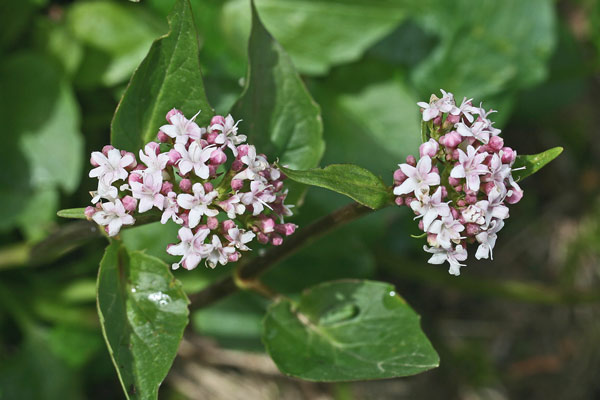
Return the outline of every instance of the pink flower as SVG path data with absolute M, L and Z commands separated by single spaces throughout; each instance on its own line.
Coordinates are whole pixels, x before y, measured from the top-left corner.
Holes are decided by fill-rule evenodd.
M 247 231 L 242 230 L 236 227 L 237 228 L 232 228 L 227 231 L 229 236 L 230 244 L 239 250 L 246 251 L 251 250 L 245 244 L 249 242 L 256 236 L 253 232 Z
M 131 153 L 126 153 L 123 157 L 119 150 L 114 148 L 108 151 L 107 156 L 100 152 L 93 152 L 91 157 L 93 162 L 98 165 L 98 166 L 89 172 L 89 177 L 96 177 L 107 185 L 109 185 L 118 180 L 126 180 L 128 175 L 126 168 L 135 163 L 135 159 Z
M 200 111 L 189 120 L 182 114 L 177 112 L 171 114 L 169 119 L 170 123 L 169 125 L 164 125 L 160 127 L 160 131 L 161 131 L 170 137 L 175 139 L 175 143 L 180 144 L 186 144 L 190 138 L 195 139 L 200 139 L 201 135 L 205 132 L 205 128 L 200 128 L 194 121 Z
M 427 195 L 423 196 L 420 202 L 418 199 L 410 203 L 410 207 L 419 216 L 415 218 L 423 217 L 423 225 L 424 231 L 428 231 L 431 224 L 438 216 L 446 217 L 450 215 L 450 210 L 448 204 L 441 201 L 442 197 L 442 188 L 439 186 L 431 197 Z
M 425 156 L 420 159 L 415 167 L 405 164 L 399 164 L 399 166 L 407 178 L 400 186 L 395 187 L 393 193 L 397 195 L 409 194 L 414 192 L 417 197 L 429 193 L 429 186 L 440 185 L 440 177 L 438 173 L 432 171 L 432 164 L 430 156 Z
M 457 220 L 456 220 L 451 216 L 446 216 L 440 220 L 436 220 L 432 222 L 429 228 L 429 233 L 433 233 L 437 235 L 436 240 L 439 245 L 448 250 L 451 246 L 451 241 L 457 242 L 461 240 L 460 232 L 461 232 L 465 229 L 463 225 Z
M 477 240 L 480 244 L 477 250 L 475 257 L 478 259 L 487 259 L 488 255 L 493 261 L 492 251 L 495 245 L 497 238 L 497 232 L 503 228 L 504 224 L 503 220 L 493 220 L 490 224 L 487 230 L 481 232 L 475 236 Z
M 202 259 L 203 244 L 210 231 L 207 229 L 200 229 L 194 234 L 191 228 L 183 227 L 178 230 L 178 236 L 181 242 L 175 245 L 171 245 L 167 247 L 167 253 L 173 255 L 182 256 L 182 258 L 179 262 L 172 264 L 172 269 L 178 269 L 180 265 L 189 270 L 196 268 L 199 263 Z
M 162 210 L 164 205 L 164 196 L 160 193 L 162 185 L 161 181 L 156 179 L 154 175 L 149 174 L 143 177 L 143 183 L 137 182 L 132 182 L 131 185 L 133 197 L 139 199 L 139 212 L 142 213 L 147 211 L 156 206 L 160 210 Z
M 231 254 L 235 253 L 235 248 L 230 246 L 223 246 L 218 236 L 213 234 L 211 244 L 205 245 L 206 258 L 207 266 L 214 269 L 217 264 L 226 265 Z
M 210 146 L 206 147 L 203 149 L 197 141 L 193 141 L 187 150 L 183 144 L 175 144 L 175 149 L 181 156 L 177 165 L 181 174 L 185 175 L 193 169 L 196 176 L 200 177 L 202 179 L 207 179 L 210 174 L 209 169 L 206 163 L 210 158 L 214 147 Z
M 240 194 L 241 202 L 246 205 L 251 205 L 253 208 L 253 215 L 255 216 L 259 214 L 263 211 L 264 207 L 271 208 L 268 203 L 272 202 L 276 199 L 275 196 L 270 193 L 262 182 L 258 181 L 252 181 L 250 185 L 250 192 Z
M 210 217 L 218 215 L 218 211 L 207 207 L 209 207 L 218 194 L 216 191 L 212 191 L 206 194 L 203 185 L 199 183 L 195 183 L 192 187 L 193 195 L 184 193 L 177 196 L 177 204 L 184 209 L 190 210 L 189 215 L 189 227 L 192 228 L 196 227 L 199 223 L 202 216 L 205 215 Z
M 99 225 L 106 226 L 108 235 L 112 237 L 117 235 L 123 225 L 133 225 L 135 221 L 133 217 L 126 211 L 120 199 L 117 199 L 112 202 L 108 202 L 100 204 L 102 209 L 97 211 L 93 214 L 92 219 Z
M 460 267 L 466 265 L 459 262 L 466 260 L 468 255 L 466 249 L 464 249 L 462 245 L 458 245 L 453 249 L 446 249 L 434 247 L 430 247 L 424 246 L 423 248 L 426 252 L 434 254 L 428 261 L 428 263 L 433 264 L 443 264 L 446 260 L 450 264 L 449 273 L 456 276 L 460 275 Z
M 143 172 L 144 175 L 150 174 L 154 175 L 157 179 L 162 181 L 162 172 L 165 168 L 169 160 L 169 157 L 167 153 L 157 154 L 157 145 L 155 142 L 151 142 L 145 146 L 144 151 L 140 150 L 139 155 L 140 159 L 147 167 Z
M 180 225 L 183 224 L 183 220 L 178 216 L 179 211 L 179 207 L 177 203 L 177 194 L 174 192 L 169 192 L 164 198 L 164 210 L 160 220 L 161 224 L 165 224 L 170 218 L 176 223 Z
M 489 172 L 487 167 L 483 163 L 488 154 L 484 152 L 478 154 L 473 146 L 467 146 L 467 153 L 465 153 L 460 149 L 458 149 L 459 155 L 459 162 L 451 171 L 450 176 L 454 178 L 466 178 L 467 188 L 475 192 L 479 191 L 480 183 L 480 175 L 484 175 Z

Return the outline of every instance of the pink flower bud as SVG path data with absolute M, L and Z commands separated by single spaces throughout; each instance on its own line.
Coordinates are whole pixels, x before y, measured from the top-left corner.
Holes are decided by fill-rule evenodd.
M 225 153 L 220 149 L 216 149 L 211 153 L 210 160 L 213 165 L 220 165 L 226 162 L 227 161 L 227 157 Z
M 495 186 L 495 183 L 493 182 L 486 182 L 484 183 L 483 184 L 481 189 L 486 195 L 488 195 Z
M 115 148 L 111 145 L 105 145 L 102 149 L 102 153 L 106 156 L 108 157 L 108 152 Z
M 160 147 L 159 143 L 155 142 L 150 142 L 144 146 L 152 150 L 157 156 L 160 152 Z
M 452 154 L 452 159 L 454 160 L 458 160 L 459 158 L 460 153 L 459 153 L 458 149 L 454 149 L 451 154 Z
M 218 166 L 216 165 L 210 165 L 208 166 L 209 170 L 209 173 L 210 177 L 215 177 L 217 172 Z
M 443 145 L 450 149 L 454 149 L 463 141 L 462 137 L 459 133 L 455 131 L 451 131 L 445 135 L 441 137 L 440 136 L 439 142 Z
M 135 182 L 139 182 L 139 183 L 143 182 L 143 180 L 141 174 L 135 173 L 131 173 L 128 178 L 128 182 L 130 185 Z
M 416 167 L 416 158 L 412 155 L 408 155 L 406 159 L 406 163 L 414 167 L 415 165 Z
M 436 156 L 437 152 L 438 152 L 439 146 L 438 142 L 431 138 L 428 142 L 422 143 L 419 148 L 419 152 L 421 157 L 428 156 L 432 158 Z
M 462 185 L 458 185 L 454 187 L 454 189 L 455 191 L 460 193 L 463 189 L 463 186 Z
M 237 172 L 241 171 L 244 166 L 244 164 L 239 160 L 234 160 L 232 163 L 231 169 L 236 172 Z M 239 157 L 239 154 L 238 155 Z
M 217 218 L 215 217 L 208 217 L 207 220 L 207 225 L 208 229 L 213 230 L 217 229 L 219 222 Z
M 171 124 L 172 124 L 171 117 L 172 117 L 177 114 L 182 114 L 182 112 L 180 110 L 173 108 L 166 114 L 166 120 Z
M 474 236 L 480 233 L 481 229 L 480 229 L 479 225 L 472 223 L 468 223 L 467 222 L 465 231 L 467 236 Z
M 223 116 L 219 115 L 214 115 L 216 116 L 213 116 L 210 122 L 210 125 L 213 125 L 218 124 L 223 126 L 224 124 L 225 126 L 225 119 Z
M 137 204 L 137 199 L 136 199 L 131 196 L 128 195 L 124 197 L 123 196 L 122 203 L 126 211 L 130 212 L 134 212 L 136 210 Z
M 465 198 L 465 202 L 468 204 L 475 204 L 477 201 L 477 196 L 475 193 L 471 192 L 470 192 L 466 194 Z
M 182 225 L 186 227 L 189 227 L 189 212 L 185 211 L 187 212 L 182 212 L 179 216 L 182 220 Z
M 217 131 L 213 132 L 207 133 L 206 138 L 207 143 L 210 144 L 214 144 L 216 143 L 216 139 L 219 135 L 219 133 L 220 132 Z
M 458 178 L 450 177 L 448 178 L 448 182 L 451 186 L 455 186 L 460 185 L 461 182 L 460 181 Z
M 159 131 L 157 134 L 157 139 L 162 143 L 166 143 L 170 141 L 171 139 L 170 137 L 163 132 L 159 130 Z
M 446 198 L 448 196 L 448 192 L 446 187 L 445 186 L 441 186 L 441 189 L 442 199 Z
M 237 262 L 239 260 L 240 254 L 239 252 L 235 252 L 235 253 L 229 255 L 228 257 L 228 261 L 231 262 Z
M 403 173 L 401 169 L 397 169 L 394 173 L 393 177 L 394 181 L 396 184 L 400 184 L 404 182 L 407 178 L 407 176 Z
M 244 185 L 244 183 L 242 180 L 234 179 L 231 182 L 231 188 L 236 191 L 242 189 Z
M 523 191 L 518 187 L 512 187 L 511 189 L 512 193 L 508 196 L 505 199 L 507 203 L 511 204 L 515 204 L 519 202 L 522 199 L 523 195 Z
M 422 231 L 424 231 L 424 224 L 422 219 L 420 219 L 418 223 L 418 228 Z
M 512 148 L 508 147 L 504 147 L 503 149 L 502 147 L 502 155 L 501 159 L 502 163 L 507 164 L 512 164 L 516 158 L 516 153 Z
M 433 123 L 433 124 L 438 126 L 442 124 L 442 115 L 438 115 L 438 116 L 434 118 Z
M 269 241 L 269 237 L 265 234 L 261 232 L 258 232 L 257 237 L 258 242 L 263 244 L 267 244 Z
M 236 227 L 236 225 L 234 221 L 229 219 L 224 221 L 223 220 L 222 226 L 224 231 L 227 232 L 228 230 Z
M 458 219 L 460 214 L 455 208 L 451 207 L 450 208 L 450 209 L 452 216 L 454 219 Z
M 87 219 L 91 219 L 93 215 L 94 215 L 97 210 L 93 207 L 91 206 L 89 206 L 85 208 L 84 215 L 85 215 Z
M 273 235 L 272 236 L 271 242 L 274 246 L 278 246 L 282 244 L 283 242 L 283 238 L 280 236 L 275 234 Z
M 238 153 L 237 158 L 240 159 L 241 159 L 241 157 L 245 156 L 248 154 L 248 150 L 249 146 L 245 144 L 244 144 L 237 147 Z
M 171 166 L 175 165 L 181 158 L 182 157 L 181 154 L 174 149 L 170 149 L 172 150 L 169 150 L 168 155 L 169 160 L 168 160 L 167 164 Z
M 460 207 L 464 207 L 466 205 L 466 201 L 463 199 L 461 199 L 457 201 L 457 205 Z
M 182 179 L 179 184 L 179 188 L 184 192 L 189 193 L 191 190 L 192 184 L 191 180 L 187 179 Z
M 399 206 L 402 206 L 404 203 L 403 198 L 399 196 L 395 198 L 395 204 Z
M 161 189 L 161 193 L 164 195 L 169 195 L 167 194 L 173 191 L 173 183 L 172 183 L 168 181 L 164 181 L 162 184 Z
M 502 149 L 504 143 L 503 139 L 499 136 L 493 136 L 489 139 L 488 146 L 495 152 L 496 152 Z
M 203 184 L 203 186 L 206 193 L 210 192 L 214 190 L 214 187 L 212 183 L 211 182 L 207 182 Z
M 276 192 L 277 192 L 283 189 L 284 184 L 282 181 L 278 180 L 277 181 L 273 181 L 271 184 L 273 187 L 273 191 Z
M 275 220 L 272 218 L 268 217 L 264 217 L 259 221 L 258 226 L 260 230 L 264 233 L 269 233 L 274 232 L 275 224 Z
M 292 223 L 286 223 L 284 224 L 277 224 L 275 227 L 275 231 L 283 235 L 288 236 L 294 233 L 297 227 L 298 226 Z
M 416 198 L 407 195 L 407 196 L 404 197 L 404 204 L 408 206 L 410 206 L 410 205 L 415 199 Z
M 459 122 L 462 116 L 458 115 L 449 114 L 447 117 L 445 122 L 446 122 L 453 125 Z

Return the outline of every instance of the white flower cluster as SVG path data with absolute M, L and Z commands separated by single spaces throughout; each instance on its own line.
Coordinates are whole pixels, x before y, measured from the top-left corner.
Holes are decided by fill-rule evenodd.
M 509 217 L 509 211 L 505 203 L 514 204 L 522 198 L 523 192 L 512 176 L 512 168 L 517 152 L 505 146 L 499 130 L 493 127 L 493 122 L 487 118 L 494 111 L 472 106 L 471 100 L 464 99 L 458 107 L 452 94 L 442 90 L 443 98 L 432 97 L 429 103 L 419 102 L 430 139 L 419 147 L 420 157 L 418 161 L 412 156 L 407 157 L 407 163 L 401 164 L 394 174 L 396 204 L 410 207 L 421 220 L 418 227 L 426 233 L 429 246 L 424 246 L 425 251 L 433 254 L 428 262 L 434 264 L 450 263 L 449 274 L 459 275 L 461 264 L 467 257 L 467 243 L 477 243 L 476 259 L 491 258 L 498 234 L 504 225 L 504 220 Z
M 168 124 L 161 127 L 157 137 L 161 143 L 149 142 L 139 153 L 139 162 L 132 153 L 105 146 L 101 152 L 92 152 L 91 163 L 94 167 L 88 176 L 98 178 L 98 189 L 91 193 L 95 207 L 86 208 L 86 216 L 105 228 L 109 236 L 116 236 L 123 225 L 134 225 L 134 212 L 142 213 L 155 209 L 161 211 L 161 223 L 166 224 L 170 219 L 181 226 L 178 233 L 180 243 L 167 247 L 167 253 L 181 257 L 180 261 L 172 265 L 174 270 L 180 266 L 193 270 L 203 259 L 210 268 L 239 260 L 242 251 L 250 250 L 247 244 L 256 237 L 259 242 L 280 245 L 284 236 L 292 235 L 297 225 L 283 222 L 283 217 L 292 215 L 290 207 L 283 204 L 288 192 L 283 190 L 283 176 L 276 166 L 269 163 L 264 155 L 257 153 L 254 146 L 245 144 L 246 136 L 237 133 L 237 124 L 231 116 L 215 116 L 208 127 L 201 127 L 193 121 L 197 115 L 188 120 L 179 110 L 173 109 L 166 116 Z

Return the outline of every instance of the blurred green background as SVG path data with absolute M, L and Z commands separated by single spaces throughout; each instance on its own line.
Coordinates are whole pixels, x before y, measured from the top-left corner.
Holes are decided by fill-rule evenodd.
M 353 223 L 316 242 L 271 271 L 266 280 L 276 289 L 292 296 L 313 283 L 349 276 L 390 281 L 422 317 L 423 328 L 442 357 L 440 368 L 412 378 L 332 385 L 301 382 L 281 377 L 263 354 L 258 332 L 266 303 L 255 295 L 238 294 L 195 314 L 175 366 L 161 389 L 161 398 L 260 399 L 588 399 L 600 397 L 600 302 L 600 127 L 600 7 L 595 0 L 415 1 L 387 0 L 256 0 L 264 24 L 289 53 L 322 111 L 327 148 L 322 163 L 353 162 L 371 170 L 391 184 L 392 172 L 407 154 L 419 152 L 419 116 L 417 104 L 442 88 L 500 111 L 494 116 L 507 144 L 522 154 L 534 154 L 554 146 L 564 146 L 564 155 L 524 183 L 525 199 L 511 209 L 511 216 L 498 240 L 493 262 L 470 259 L 460 278 L 450 277 L 444 267 L 428 265 L 421 242 L 408 236 L 418 231 L 408 209 L 388 208 Z M 3 139 L 0 156 L 0 399 L 121 399 L 122 393 L 100 332 L 95 305 L 95 278 L 105 242 L 99 238 L 57 253 L 43 246 L 70 222 L 57 220 L 56 209 L 88 205 L 94 182 L 88 178 L 88 154 L 108 143 L 111 118 L 128 80 L 155 38 L 167 32 L 166 17 L 174 0 L 104 1 L 0 0 L 0 116 Z M 191 0 L 202 48 L 201 59 L 209 99 L 219 113 L 226 113 L 240 93 L 246 70 L 246 46 L 250 22 L 248 0 Z M 122 233 L 128 248 L 141 249 L 169 261 L 164 248 L 176 236 L 176 227 L 152 224 Z M 303 225 L 349 202 L 346 197 L 311 187 L 303 206 L 296 209 L 295 223 Z M 232 267 L 213 270 L 175 271 L 187 291 L 194 293 Z

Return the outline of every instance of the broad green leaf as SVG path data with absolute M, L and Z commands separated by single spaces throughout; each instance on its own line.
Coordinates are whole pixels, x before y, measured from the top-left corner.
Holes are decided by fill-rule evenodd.
M 382 208 L 392 201 L 390 189 L 384 183 L 381 179 L 369 171 L 361 167 L 351 164 L 334 164 L 321 169 L 320 168 L 308 170 L 294 170 L 284 167 L 280 167 L 282 171 L 289 178 L 297 182 L 309 185 L 318 186 L 346 195 L 362 205 L 375 209 Z
M 244 91 L 232 110 L 233 117 L 244 120 L 240 125 L 240 130 L 249 136 L 249 143 L 255 144 L 259 152 L 274 157 L 279 157 L 281 163 L 295 169 L 304 169 L 317 167 L 325 147 L 322 137 L 322 124 L 319 106 L 315 103 L 295 69 L 288 55 L 266 30 L 262 24 L 254 7 L 252 14 L 253 25 L 249 43 L 249 68 Z
M 165 115 L 172 108 L 179 108 L 189 119 L 200 110 L 202 111 L 195 121 L 201 126 L 209 123 L 213 113 L 206 97 L 199 61 L 199 46 L 189 0 L 177 0 L 169 18 L 170 32 L 154 42 L 147 55 L 134 74 L 124 94 L 113 118 L 111 130 L 111 140 L 113 145 L 118 148 L 136 152 L 146 143 L 155 139 L 159 128 L 166 123 Z
M 77 2 L 70 6 L 66 15 L 66 25 L 73 36 L 88 47 L 77 77 L 77 84 L 88 87 L 100 84 L 111 86 L 127 80 L 148 51 L 154 39 L 165 32 L 164 25 L 143 8 L 132 4 L 106 1 L 97 1 L 93 2 Z
M 416 374 L 437 367 L 439 363 L 438 355 L 420 328 L 419 317 L 394 290 L 392 285 L 380 282 L 350 280 L 324 283 L 303 292 L 298 305 L 288 300 L 280 300 L 270 307 L 263 323 L 263 341 L 268 352 L 282 372 L 295 377 L 316 381 L 344 381 L 389 378 Z
M 323 75 L 333 66 L 358 60 L 369 47 L 388 34 L 403 20 L 409 9 L 409 2 L 394 0 L 355 0 L 342 2 L 333 0 L 257 0 L 256 5 L 268 30 L 286 50 L 299 70 L 305 74 Z M 224 8 L 222 22 L 226 37 L 235 46 L 245 42 L 247 37 L 249 18 L 248 0 L 235 0 L 227 3 Z M 237 20 L 236 24 L 230 23 Z
M 67 209 L 59 210 L 57 213 L 58 216 L 64 218 L 83 219 L 87 219 L 87 218 L 84 213 L 85 212 L 85 208 L 70 208 L 72 209 Z
M 113 241 L 107 248 L 101 263 L 98 278 L 98 311 L 103 332 L 107 345 L 126 395 L 128 399 L 156 399 L 159 386 L 167 374 L 176 355 L 177 349 L 188 321 L 188 300 L 179 283 L 172 275 L 167 265 L 160 260 L 140 252 L 129 252 L 117 241 Z
M 481 0 L 475 8 L 471 0 L 452 1 L 438 0 L 432 1 L 431 7 L 427 8 L 423 17 L 426 29 L 439 35 L 440 43 L 427 59 L 414 70 L 413 81 L 423 97 L 433 93 L 439 93 L 439 89 L 443 88 L 455 93 L 460 100 L 464 95 L 481 100 L 502 91 L 513 90 L 531 86 L 541 81 L 546 76 L 547 70 L 546 63 L 554 48 L 555 20 L 554 3 L 549 0 L 534 0 L 530 1 L 512 0 L 500 1 L 490 0 Z
M 515 179 L 521 180 L 535 173 L 557 157 L 562 153 L 563 149 L 562 147 L 556 147 L 538 154 L 532 155 L 518 155 L 512 168 L 514 171 L 513 175 Z M 521 170 L 517 170 L 520 168 L 525 168 Z

